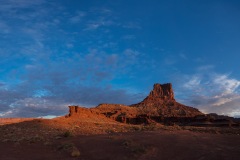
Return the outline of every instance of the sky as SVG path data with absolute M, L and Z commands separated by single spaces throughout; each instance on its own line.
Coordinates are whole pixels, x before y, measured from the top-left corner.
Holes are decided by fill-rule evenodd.
M 240 0 L 234 0 L 148 0 L 130 0 L 126 1 L 120 0 L 82 0 L 78 1 L 60 0 L 0 0 L 0 117 L 34 117 L 57 116 L 68 114 L 68 105 L 78 105 L 86 107 L 94 107 L 101 103 L 115 103 L 129 105 L 139 102 L 148 95 L 154 83 L 172 83 L 175 94 L 175 99 L 179 102 L 196 108 L 205 113 L 217 113 L 236 117 L 240 117 Z

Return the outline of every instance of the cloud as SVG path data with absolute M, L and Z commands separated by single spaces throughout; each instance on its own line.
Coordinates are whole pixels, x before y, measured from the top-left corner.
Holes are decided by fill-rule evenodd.
M 21 8 L 28 8 L 34 6 L 43 4 L 46 1 L 44 0 L 36 0 L 32 1 L 26 0 L 16 0 L 18 1 L 12 0 L 9 0 L 5 1 L 1 1 L 1 7 L 0 7 L 2 11 L 5 10 L 3 11 L 9 10 L 7 11 L 16 9 Z
M 116 20 L 113 15 L 113 13 L 110 9 L 106 8 L 92 8 L 87 12 L 89 16 L 86 16 L 85 27 L 83 30 L 84 31 L 94 31 L 100 28 L 105 27 L 119 26 L 119 24 Z
M 138 55 L 139 57 L 140 53 L 138 51 L 134 50 L 128 48 L 128 50 L 127 48 L 124 52 L 124 55 L 128 56 L 126 57 L 129 58 L 132 60 L 134 60 Z
M 1 113 L 0 117 L 40 117 L 46 115 L 60 115 L 66 113 L 68 108 L 65 106 L 68 106 L 69 105 L 60 101 L 52 101 L 47 99 L 41 98 L 25 98 L 23 99 L 18 100 L 11 104 L 9 110 L 6 111 Z
M 222 94 L 225 95 L 229 94 L 234 93 L 239 86 L 240 85 L 240 81 L 238 80 L 229 78 L 229 76 L 225 74 L 226 75 L 214 75 L 213 80 L 214 84 L 219 85 L 221 90 L 222 90 Z
M 122 37 L 123 39 L 127 40 L 131 40 L 136 39 L 136 36 L 134 35 L 126 35 Z
M 186 82 L 186 83 L 182 86 L 188 89 L 194 89 L 192 88 L 197 89 L 195 88 L 199 87 L 201 80 L 201 78 L 197 75 L 193 75 L 190 80 Z
M 173 65 L 177 63 L 177 61 L 174 57 L 170 56 L 168 58 L 167 56 L 164 60 L 164 63 L 167 65 Z
M 9 33 L 11 29 L 10 28 L 5 22 L 1 21 L 0 22 L 0 33 L 4 34 L 8 34 Z
M 130 92 L 128 88 L 117 89 L 108 84 L 117 76 L 119 78 L 122 72 L 127 73 L 129 66 L 134 66 L 135 64 L 134 60 L 138 61 L 139 52 L 129 48 L 117 54 L 115 53 L 107 53 L 103 51 L 91 48 L 87 54 L 80 54 L 70 55 L 74 57 L 62 59 L 55 59 L 55 63 L 46 57 L 44 63 L 41 63 L 37 57 L 38 61 L 35 63 L 25 65 L 23 69 L 24 73 L 20 71 L 21 79 L 17 78 L 18 81 L 13 82 L 12 78 L 0 82 L 0 116 L 3 117 L 33 117 L 39 117 L 47 115 L 62 115 L 67 113 L 67 105 L 81 105 L 87 107 L 97 106 L 100 103 L 115 103 L 132 104 L 141 100 L 143 96 L 134 92 Z M 16 76 L 16 72 L 8 73 L 8 77 Z M 125 59 L 128 59 L 132 61 L 126 61 Z
M 53 94 L 49 95 L 45 95 L 44 97 L 35 97 L 29 96 L 31 97 L 25 96 L 19 98 L 12 96 L 13 100 L 8 103 L 9 104 L 4 106 L 4 111 L 1 107 L 3 104 L 0 105 L 1 112 L 0 113 L 0 117 L 39 117 L 49 115 L 55 115 L 57 116 L 67 114 L 67 110 L 68 110 L 67 106 L 72 105 L 79 105 L 89 107 L 95 106 L 101 103 L 118 103 L 131 104 L 136 102 L 141 96 L 141 95 L 129 93 L 125 90 L 117 90 L 110 87 L 88 86 L 88 87 L 80 85 L 69 87 L 65 85 L 59 86 L 49 86 L 45 87 Z
M 123 25 L 124 28 L 133 29 L 142 29 L 141 25 L 137 22 L 131 21 L 133 22 L 129 22 L 124 24 Z
M 101 17 L 97 20 L 94 20 L 87 22 L 87 25 L 85 29 L 84 29 L 85 31 L 90 30 L 95 30 L 101 27 L 108 27 L 116 24 L 114 21 L 110 20 L 106 20 L 105 17 Z
M 197 69 L 199 72 L 208 71 L 208 72 L 213 70 L 215 67 L 214 65 L 204 65 L 197 68 Z
M 20 59 L 33 59 L 33 56 L 38 56 L 42 55 L 46 50 L 46 43 L 48 40 L 49 34 L 52 28 L 53 28 L 57 31 L 56 27 L 56 23 L 51 19 L 55 13 L 60 11 L 56 7 L 55 10 L 51 9 L 52 4 L 47 2 L 43 0 L 34 0 L 36 1 L 21 0 L 17 1 L 12 0 L 1 2 L 0 9 L 1 20 L 0 23 L 0 30 L 6 34 L 3 38 L 0 39 L 1 47 L 3 51 L 7 55 L 12 55 L 8 59 L 8 63 L 12 60 L 17 62 L 18 57 L 23 57 Z M 47 4 L 49 8 L 44 7 Z M 11 45 L 14 44 L 14 47 Z
M 81 11 L 79 11 L 75 14 L 77 15 L 75 15 L 69 19 L 70 23 L 75 23 L 73 24 L 81 22 L 82 18 L 86 16 L 86 13 Z
M 135 23 L 130 23 L 126 29 L 118 20 L 114 12 L 106 8 L 87 8 L 83 11 L 70 11 L 58 3 L 49 2 L 44 0 L 21 0 L 17 1 L 11 0 L 1 2 L 0 9 L 1 20 L 0 23 L 0 34 L 3 35 L 0 39 L 0 62 L 1 66 L 0 85 L 0 117 L 32 116 L 37 117 L 48 115 L 61 115 L 66 114 L 68 104 L 82 105 L 88 107 L 95 106 L 100 103 L 117 103 L 130 104 L 138 102 L 143 98 L 141 94 L 137 94 L 129 88 L 118 88 L 111 85 L 116 80 L 124 78 L 128 75 L 132 75 L 133 70 L 141 70 L 145 67 L 141 63 L 145 60 L 140 52 L 135 48 L 125 48 L 119 47 L 119 40 L 114 38 L 114 35 L 110 34 L 111 28 L 116 27 L 121 30 L 125 31 L 129 28 L 136 28 Z M 121 41 L 122 35 L 119 36 Z
M 187 60 L 189 58 L 185 55 L 187 54 L 181 53 L 179 54 L 180 58 L 181 58 L 185 60 Z
M 187 104 L 198 108 L 202 111 L 206 113 L 215 113 L 233 116 L 240 116 L 239 112 L 240 108 L 240 96 L 239 92 L 240 80 L 232 78 L 230 74 L 220 74 L 212 71 L 206 72 L 205 67 L 204 72 L 200 72 L 196 74 L 188 76 L 185 76 L 184 81 L 182 87 L 179 88 L 184 94 L 187 93 L 186 97 L 182 98 L 182 102 Z
M 90 12 L 97 14 L 95 13 L 99 14 L 102 14 L 111 16 L 113 12 L 111 9 L 104 7 L 94 7 L 90 9 Z

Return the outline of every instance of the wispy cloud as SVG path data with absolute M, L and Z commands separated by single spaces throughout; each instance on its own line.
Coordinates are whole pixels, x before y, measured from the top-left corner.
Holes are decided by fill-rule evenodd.
M 177 61 L 175 58 L 176 57 L 169 56 L 164 58 L 164 63 L 167 65 L 172 65 L 178 62 Z
M 117 76 L 119 78 L 122 72 L 127 73 L 129 72 L 129 66 L 134 66 L 138 61 L 139 52 L 129 48 L 117 54 L 115 53 L 107 53 L 103 51 L 91 48 L 87 54 L 77 54 L 69 59 L 55 59 L 57 62 L 48 63 L 48 59 L 46 56 L 44 64 L 37 62 L 34 64 L 26 64 L 24 70 L 24 74 L 21 74 L 21 81 L 17 82 L 13 85 L 9 85 L 10 88 L 6 88 L 9 83 L 8 80 L 1 82 L 0 93 L 0 116 L 5 117 L 28 116 L 28 117 L 37 116 L 38 117 L 51 114 L 52 115 L 61 115 L 67 113 L 67 106 L 71 104 L 78 105 L 82 105 L 86 107 L 96 106 L 100 103 L 119 103 L 130 104 L 134 103 L 142 98 L 141 95 L 132 92 L 128 92 L 129 88 L 115 89 L 108 86 L 109 82 Z M 8 74 L 8 77 L 17 74 L 14 72 Z
M 231 78 L 230 79 L 228 74 L 225 74 L 221 75 L 215 75 L 213 76 L 213 80 L 214 84 L 218 85 L 220 90 L 223 90 L 221 91 L 223 96 L 224 95 L 230 94 L 235 92 L 236 90 L 240 85 L 240 81 L 236 79 Z
M 108 16 L 112 15 L 113 11 L 111 9 L 104 7 L 94 7 L 92 8 L 91 8 L 89 12 L 96 14 L 99 14 L 110 15 Z
M 181 58 L 185 60 L 187 60 L 189 58 L 185 55 L 187 54 L 181 53 L 179 54 L 180 58 Z
M 188 89 L 194 89 L 199 88 L 201 80 L 201 78 L 197 75 L 193 75 L 190 80 L 186 82 L 183 86 L 184 87 Z
M 179 53 L 177 56 L 173 53 L 170 51 L 169 51 L 162 49 L 157 48 L 156 50 L 162 54 L 163 56 L 163 63 L 166 65 L 173 66 L 181 62 L 185 61 L 189 60 L 188 59 L 187 55 L 183 53 Z
M 102 27 L 108 27 L 115 26 L 119 26 L 119 22 L 117 22 L 115 16 L 113 14 L 112 10 L 111 10 L 107 8 L 93 8 L 83 13 L 82 12 L 73 19 L 75 20 L 81 19 L 81 18 L 86 16 L 86 20 L 84 25 L 85 25 L 84 31 L 93 31 L 98 29 Z M 93 16 L 94 15 L 96 16 Z
M 86 13 L 81 11 L 79 11 L 76 13 L 77 14 L 73 16 L 69 19 L 70 23 L 77 23 L 81 22 L 82 18 L 86 16 Z
M 118 103 L 131 104 L 140 100 L 141 94 L 135 94 L 134 89 L 126 88 L 117 89 L 110 85 L 113 80 L 127 77 L 129 75 L 133 76 L 133 70 L 141 70 L 145 67 L 140 64 L 144 62 L 143 54 L 138 51 L 137 47 L 119 47 L 119 41 L 123 41 L 122 37 L 127 33 L 129 39 L 134 37 L 131 32 L 125 32 L 137 28 L 141 28 L 139 23 L 132 22 L 125 25 L 117 20 L 118 18 L 113 11 L 107 8 L 87 8 L 83 11 L 66 10 L 65 6 L 61 6 L 61 3 L 56 3 L 43 0 L 21 0 L 17 1 L 11 0 L 6 1 L 2 1 L 0 7 L 0 14 L 1 18 L 0 25 L 0 53 L 1 74 L 0 93 L 0 117 L 33 116 L 38 117 L 48 115 L 61 115 L 66 113 L 67 105 L 71 104 L 82 105 L 88 107 L 94 106 L 100 103 Z M 111 29 L 115 30 L 116 28 L 120 30 L 119 35 L 112 35 Z M 121 34 L 122 30 L 124 34 Z
M 122 37 L 123 39 L 130 40 L 136 39 L 136 36 L 134 35 L 126 35 Z
M 130 22 L 123 24 L 124 29 L 125 28 L 132 29 L 142 29 L 141 25 L 139 24 L 141 23 L 135 22 Z
M 206 72 L 206 67 L 202 67 L 204 68 L 204 72 L 200 71 L 196 74 L 188 76 L 185 76 L 183 84 L 180 88 L 184 93 L 189 95 L 183 99 L 183 103 L 187 103 L 187 104 L 198 108 L 206 113 L 215 113 L 228 115 L 232 116 L 236 116 L 240 108 L 240 96 L 239 92 L 240 80 L 234 79 L 236 78 L 231 78 L 231 74 L 220 74 L 212 71 Z
M 215 67 L 214 65 L 204 65 L 197 68 L 197 70 L 201 72 L 206 71 L 208 72 L 213 70 Z
M 6 34 L 10 32 L 11 28 L 10 30 L 10 26 L 8 26 L 5 22 L 1 21 L 0 21 L 0 33 Z
M 8 10 L 12 10 L 20 8 L 26 8 L 34 6 L 43 4 L 46 1 L 44 0 L 36 0 L 32 1 L 26 0 L 16 0 L 18 1 L 12 0 L 8 0 L 6 1 L 1 1 L 1 7 L 0 7 L 3 12 L 4 9 L 4 11 Z
M 95 30 L 101 27 L 105 27 L 115 25 L 116 23 L 114 21 L 105 19 L 104 17 L 100 17 L 98 20 L 92 21 L 87 22 L 87 25 L 85 29 L 83 30 Z

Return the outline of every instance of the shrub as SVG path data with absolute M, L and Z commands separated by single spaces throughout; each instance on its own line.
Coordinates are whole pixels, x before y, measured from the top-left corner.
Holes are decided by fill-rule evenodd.
M 68 137 L 72 136 L 72 133 L 69 131 L 67 131 L 63 133 L 63 137 Z

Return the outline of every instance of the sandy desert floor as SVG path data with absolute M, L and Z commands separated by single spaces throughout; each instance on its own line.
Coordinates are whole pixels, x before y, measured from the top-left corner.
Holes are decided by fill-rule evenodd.
M 71 160 L 75 159 L 84 160 L 159 160 L 184 160 L 188 159 L 201 160 L 238 160 L 240 156 L 240 140 L 239 129 L 235 129 L 236 133 L 221 132 L 216 129 L 210 129 L 187 127 L 183 128 L 177 127 L 166 127 L 164 126 L 155 128 L 147 126 L 129 126 L 127 127 L 121 124 L 115 124 L 115 127 L 105 123 L 105 129 L 103 124 L 96 124 L 89 128 L 88 129 L 95 131 L 99 130 L 101 128 L 109 132 L 98 132 L 90 134 L 75 134 L 59 129 L 48 130 L 50 128 L 39 127 L 50 122 L 49 121 L 39 122 L 32 121 L 0 126 L 0 160 Z M 117 126 L 121 128 L 125 128 L 124 132 L 117 130 Z M 42 125 L 37 125 L 39 123 Z

